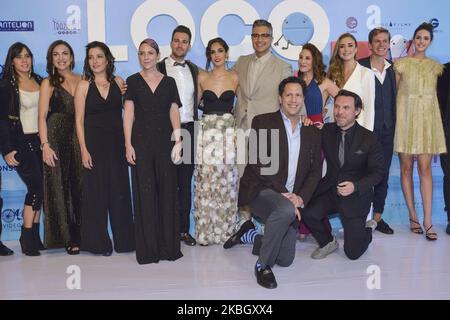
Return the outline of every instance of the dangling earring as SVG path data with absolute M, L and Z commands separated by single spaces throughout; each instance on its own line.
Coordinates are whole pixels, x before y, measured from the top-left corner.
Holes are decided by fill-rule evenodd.
M 32 73 L 32 71 L 30 70 L 28 75 L 29 79 L 31 79 Z
M 55 67 L 53 64 L 52 71 L 52 75 L 55 75 Z
M 11 65 L 10 68 L 11 76 L 14 83 L 16 83 L 16 80 L 15 73 L 13 65 Z

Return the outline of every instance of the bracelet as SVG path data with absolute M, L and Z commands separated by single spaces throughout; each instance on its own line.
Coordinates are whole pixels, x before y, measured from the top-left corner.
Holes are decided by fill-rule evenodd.
M 46 142 L 45 142 L 40 145 L 40 148 L 42 151 L 45 144 L 49 144 L 50 145 L 48 141 Z

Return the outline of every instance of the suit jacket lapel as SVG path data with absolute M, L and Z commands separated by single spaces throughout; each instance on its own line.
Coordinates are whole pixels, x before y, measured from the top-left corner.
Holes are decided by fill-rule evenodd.
M 284 124 L 282 117 L 281 112 L 277 112 L 277 120 L 278 124 L 277 124 L 276 128 L 279 128 L 279 163 L 280 167 L 279 169 L 282 176 L 282 182 L 283 180 L 285 184 L 286 183 L 288 174 L 288 165 L 289 157 L 288 142 L 286 130 Z M 271 156 L 273 156 L 272 152 L 272 148 L 271 151 Z
M 250 68 L 253 58 L 254 60 L 255 54 L 253 54 L 249 56 L 246 62 L 246 67 L 245 65 L 246 71 L 246 76 L 244 77 L 245 81 L 243 85 L 244 85 L 246 90 L 244 91 L 246 92 L 248 97 L 250 97 L 252 94 L 253 93 L 249 90 L 252 90 L 250 80 Z
M 328 138 L 328 143 L 331 143 L 330 150 L 332 154 L 333 164 L 334 165 L 339 169 L 340 165 L 339 161 L 338 148 L 338 144 L 336 143 L 337 139 L 341 139 L 336 137 L 340 134 L 340 130 L 334 122 L 333 126 L 334 130 L 329 130 L 330 132 L 329 131 L 330 136 Z
M 356 126 L 354 130 L 352 142 L 349 148 L 347 153 L 345 153 L 345 157 L 344 166 L 346 162 L 347 164 L 348 158 L 354 156 L 354 155 L 358 149 L 361 144 L 363 137 L 363 136 L 364 135 L 360 134 L 361 126 L 356 122 L 355 124 Z
M 252 95 L 256 93 L 262 83 L 259 79 L 266 79 L 272 77 L 271 70 L 275 58 L 271 52 L 269 58 L 266 62 L 262 69 L 261 69 L 257 79 L 258 79 L 253 87 L 253 89 L 251 93 Z
M 308 163 L 310 159 L 310 149 L 308 139 L 304 131 L 304 127 L 302 126 L 300 130 L 300 149 L 299 154 L 296 171 L 296 179 L 294 185 L 294 191 L 297 190 L 298 186 L 297 187 L 298 182 L 302 181 L 304 176 L 306 172 L 309 168 Z

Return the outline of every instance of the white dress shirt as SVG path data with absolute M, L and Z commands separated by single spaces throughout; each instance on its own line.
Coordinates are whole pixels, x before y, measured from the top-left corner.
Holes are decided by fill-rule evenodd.
M 382 72 L 380 72 L 377 68 L 373 67 L 371 67 L 372 70 L 377 78 L 380 82 L 382 84 L 383 84 L 387 73 L 386 69 L 387 70 L 391 65 L 387 60 L 384 60 L 384 68 Z
M 181 123 L 185 123 L 194 121 L 194 81 L 188 65 L 182 66 L 174 66 L 175 61 L 169 56 L 165 61 L 167 75 L 175 79 L 182 106 L 179 110 L 180 114 Z
M 300 135 L 300 131 L 302 124 L 300 120 L 294 132 L 292 132 L 292 127 L 291 120 L 280 110 L 287 135 L 288 147 L 288 177 L 285 186 L 288 191 L 292 193 L 294 188 L 297 172 L 297 168 L 299 156 L 301 142 Z

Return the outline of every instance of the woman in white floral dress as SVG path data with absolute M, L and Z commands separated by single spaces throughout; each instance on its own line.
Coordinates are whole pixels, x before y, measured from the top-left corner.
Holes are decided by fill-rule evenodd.
M 203 117 L 201 121 L 201 129 L 197 138 L 196 168 L 194 172 L 195 188 L 195 197 L 194 202 L 196 222 L 196 240 L 200 245 L 217 244 L 224 243 L 234 231 L 237 208 L 238 174 L 236 162 L 236 151 L 234 127 L 234 117 L 231 113 L 233 109 L 235 94 L 238 84 L 237 74 L 233 71 L 227 70 L 226 65 L 229 47 L 223 39 L 216 38 L 209 41 L 206 50 L 207 63 L 205 72 L 201 72 L 198 79 L 199 93 L 199 101 L 203 100 Z M 211 63 L 214 67 L 209 71 Z

